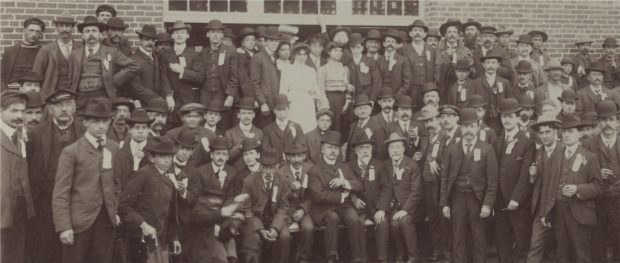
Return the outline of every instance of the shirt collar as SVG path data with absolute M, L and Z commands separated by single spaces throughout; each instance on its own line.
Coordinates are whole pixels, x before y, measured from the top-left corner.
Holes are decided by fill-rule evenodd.
M 616 136 L 612 136 L 611 139 L 607 139 L 601 134 L 602 135 L 598 135 L 600 136 L 602 141 L 606 146 L 611 145 L 612 145 L 612 146 L 616 144 L 617 137 Z
M 490 75 L 486 73 L 485 72 L 485 77 L 488 81 L 492 81 L 493 82 L 492 85 L 495 82 L 496 78 L 497 75 L 495 74 Z
M 53 122 L 59 129 L 64 130 L 70 127 L 73 122 L 74 119 L 72 117 L 71 120 L 69 122 L 69 124 L 65 126 L 61 127 L 55 118 L 52 118 Z
M 216 126 L 210 126 L 205 122 L 204 128 L 211 131 L 215 133 L 216 131 Z
M 160 174 L 165 175 L 167 171 L 161 170 L 158 166 L 154 165 L 153 165 Z
M 570 150 L 574 156 L 574 153 L 575 155 L 577 149 L 579 145 L 579 143 L 575 143 L 574 145 L 570 146 L 567 145 L 565 148 L 565 153 L 569 151 Z
M 149 131 L 151 134 L 152 135 L 155 137 L 160 136 L 160 134 L 155 132 L 156 131 L 150 130 Z
M 446 46 L 449 48 L 458 48 L 458 42 L 453 43 L 455 44 L 450 44 L 452 43 L 446 41 Z
M 400 165 L 402 162 L 404 158 L 404 157 L 405 156 L 401 157 L 401 159 L 397 161 L 392 160 L 392 162 L 391 162 L 393 167 L 396 166 L 396 167 L 400 167 Z
M 149 52 L 145 50 L 141 45 L 140 47 L 138 47 L 139 50 L 146 55 L 152 58 L 153 58 L 152 52 Z
M 211 162 L 212 168 L 213 166 L 213 171 L 217 173 L 219 170 L 223 170 L 224 167 L 223 166 L 221 167 L 215 166 L 217 165 L 213 162 Z
M 187 45 L 186 43 L 181 44 L 177 44 L 175 43 L 173 47 L 173 49 L 176 51 L 174 52 L 179 51 L 181 51 L 177 53 L 181 53 L 184 50 L 186 49 Z
M 92 53 L 95 54 L 99 51 L 100 47 L 100 43 L 96 43 L 94 47 L 91 47 L 85 46 L 84 51 L 85 49 L 85 53 L 88 57 L 89 51 L 89 49 L 92 49 L 93 50 Z
M 384 56 L 384 57 L 388 58 L 393 59 L 394 56 L 396 52 L 395 50 L 391 52 L 385 51 Z
M 256 172 L 260 170 L 261 166 L 260 163 L 256 162 L 258 163 L 252 167 L 250 166 L 248 166 L 248 170 L 252 172 Z
M 281 129 L 279 130 L 285 130 L 288 124 L 289 120 L 287 119 L 280 121 L 280 120 L 276 118 L 275 123 L 276 121 L 276 125 Z
M 545 145 L 545 151 L 548 153 L 550 153 L 554 151 L 557 145 L 557 143 L 555 140 L 552 145 L 553 146 L 547 147 Z
M 412 41 L 411 43 L 412 47 L 414 47 L 416 49 L 423 49 L 424 47 L 424 42 L 421 42 L 418 44 Z
M 470 143 L 471 145 L 469 146 L 473 149 L 475 146 L 477 142 L 477 138 L 473 138 L 475 139 Z M 467 146 L 468 142 L 467 144 L 464 140 L 463 143 L 463 148 L 466 153 L 468 149 L 467 150 Z
M 0 128 L 10 139 L 16 131 L 16 128 L 13 128 L 5 123 L 4 121 L 0 121 Z
M 602 92 L 603 90 L 602 86 L 596 87 L 595 87 L 592 85 L 590 85 L 591 90 L 596 93 L 597 92 Z
M 511 140 L 507 140 L 507 142 L 509 142 L 513 140 L 514 140 L 517 135 L 519 131 L 520 130 L 516 128 L 514 129 L 512 130 L 514 131 L 510 131 L 506 130 L 505 133 L 505 135 Z
M 184 162 L 179 161 L 176 156 L 175 156 L 173 160 L 175 164 L 182 166 L 183 166 L 187 165 L 188 161 L 187 160 Z
M 73 47 L 73 41 L 69 41 L 68 43 L 65 43 L 59 40 L 56 41 L 59 47 L 60 45 L 61 47 L 66 46 Z
M 302 169 L 303 165 L 302 167 L 301 165 L 299 169 L 296 169 L 292 166 L 294 165 L 289 165 L 290 168 L 294 176 L 295 176 L 295 173 L 298 172 L 299 172 L 301 177 L 302 174 Z
M 328 160 L 327 158 L 323 157 L 324 161 L 329 165 L 335 165 L 336 161 L 337 160 Z
M 242 121 L 241 123 L 240 121 L 239 126 L 242 131 L 251 131 L 252 125 L 253 124 L 245 125 Z
M 132 152 L 141 151 L 142 151 L 146 144 L 147 140 L 143 140 L 142 142 L 136 142 L 135 140 L 131 139 L 130 142 L 130 148 Z
M 99 144 L 97 142 L 97 138 L 88 132 L 86 132 L 85 131 L 84 136 L 94 147 L 94 148 L 98 148 L 99 146 Z M 106 136 L 105 135 L 101 136 L 101 138 L 102 140 L 103 138 L 102 145 L 104 145 L 106 144 Z

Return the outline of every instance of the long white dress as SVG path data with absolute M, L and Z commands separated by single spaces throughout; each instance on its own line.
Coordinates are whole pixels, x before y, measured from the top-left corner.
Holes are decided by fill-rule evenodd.
M 294 122 L 300 124 L 304 133 L 308 133 L 317 127 L 316 119 L 317 101 L 320 108 L 324 108 L 322 106 L 326 100 L 325 94 L 320 92 L 316 72 L 313 68 L 304 64 L 295 63 L 282 69 L 280 83 L 280 93 L 287 95 L 290 102 L 289 119 Z

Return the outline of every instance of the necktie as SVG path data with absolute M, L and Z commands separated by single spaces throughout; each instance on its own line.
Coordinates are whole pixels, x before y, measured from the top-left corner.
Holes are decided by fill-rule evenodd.
M 300 174 L 299 170 L 298 172 L 297 170 L 295 173 L 295 180 L 297 181 L 301 181 Z
M 272 181 L 268 181 L 267 180 L 266 185 L 267 190 L 271 191 L 272 189 Z
M 97 145 L 97 149 L 101 151 L 102 149 L 103 151 L 103 138 L 99 137 L 96 140 L 98 147 Z
M 473 144 L 466 144 L 466 153 L 468 156 L 471 152 L 471 145 Z
M 601 100 L 602 100 L 602 92 L 599 90 L 595 90 L 595 93 L 598 99 Z
M 70 48 L 70 46 L 66 44 L 63 46 L 65 51 L 63 55 L 64 55 L 67 60 L 69 56 L 71 51 Z
M 93 51 L 94 52 L 93 48 L 89 48 L 88 51 L 89 51 L 88 58 L 90 58 L 94 55 Z
M 572 157 L 573 151 L 569 149 L 569 150 L 566 151 L 566 159 L 570 159 Z
M 12 142 L 17 146 L 19 146 L 18 135 L 18 131 L 16 130 L 11 137 L 12 138 Z

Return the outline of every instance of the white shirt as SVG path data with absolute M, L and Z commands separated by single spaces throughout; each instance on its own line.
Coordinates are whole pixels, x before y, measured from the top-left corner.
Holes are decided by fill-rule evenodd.
M 156 132 L 152 130 L 149 130 L 149 131 L 151 134 L 152 135 L 156 137 L 160 136 L 159 132 Z
M 146 144 L 147 140 L 143 140 L 142 142 L 135 142 L 137 141 L 133 140 L 134 139 L 130 140 L 130 148 L 132 153 L 135 153 L 139 151 L 142 151 Z
M 551 155 L 555 149 L 555 148 L 557 144 L 554 140 L 553 145 L 549 147 L 545 147 L 545 150 L 547 158 L 550 158 Z
M 153 60 L 153 56 L 152 52 L 147 51 L 141 46 L 137 48 L 139 49 L 137 50 L 139 50 Z
M 362 57 L 363 56 L 359 55 L 357 56 L 353 56 L 354 63 L 357 65 L 359 65 L 361 61 Z
M 422 42 L 418 44 L 417 44 L 413 42 L 412 41 L 411 45 L 414 49 L 418 55 L 422 55 L 423 53 L 424 47 L 424 43 Z
M 185 50 L 187 46 L 186 43 L 182 44 L 177 44 L 175 43 L 173 48 L 175 52 L 176 55 L 178 56 Z
M 5 123 L 6 122 L 0 121 L 0 128 L 5 134 L 6 135 L 11 139 L 15 132 L 16 132 L 16 128 L 13 128 Z
M 403 131 L 404 132 L 406 133 L 408 130 L 409 126 L 409 122 L 404 122 L 399 119 L 398 121 L 399 125 Z
M 397 52 L 393 51 L 390 53 L 386 51 L 384 55 L 384 56 L 387 62 L 388 61 L 393 61 L 394 59 L 394 54 Z
M 248 170 L 252 171 L 250 172 L 255 172 L 259 171 L 261 167 L 260 163 L 257 162 L 254 166 L 248 166 Z
M 290 166 L 294 179 L 297 180 L 296 175 L 297 177 L 297 173 L 298 173 L 300 178 L 299 179 L 301 180 L 303 175 L 301 165 L 299 169 L 295 169 L 292 165 Z
M 487 74 L 485 74 L 486 79 L 489 85 L 492 86 L 495 84 L 496 80 L 496 74 L 491 75 Z
M 69 41 L 69 43 L 63 43 L 62 41 L 58 40 L 57 39 L 57 43 L 62 53 L 65 57 L 68 57 L 70 54 L 72 50 L 73 46 L 73 41 Z
M 488 52 L 490 52 L 491 49 L 487 49 L 483 46 L 482 45 L 481 49 L 483 56 L 487 56 Z
M 517 135 L 520 129 L 516 128 L 511 131 L 505 130 L 505 134 L 506 142 L 507 143 L 511 142 Z
M 559 106 L 561 104 L 558 98 L 561 97 L 563 90 L 561 86 L 562 85 L 554 85 L 550 82 L 548 82 L 548 86 L 549 98 L 551 98 L 555 104 Z
M 246 138 L 248 134 L 251 133 L 252 124 L 246 125 L 241 122 L 240 121 L 239 126 L 242 131 L 246 136 Z
M 212 166 L 220 183 L 220 187 L 223 187 L 225 180 L 225 176 L 220 176 L 220 173 L 225 171 L 223 166 L 221 167 L 216 166 L 215 163 L 212 162 Z
M 206 123 L 205 122 L 204 128 L 213 132 L 214 133 L 216 133 L 216 126 L 210 126 Z
M 69 125 L 64 126 L 60 126 L 60 125 L 55 118 L 53 118 L 53 122 L 60 130 L 64 130 L 69 128 L 73 122 L 74 119 L 72 117 L 71 119 L 68 124 Z
M 320 59 L 320 57 L 317 57 L 312 54 L 309 55 L 309 56 L 311 60 L 315 66 L 315 70 L 316 69 L 320 68 L 321 64 Z
M 601 136 L 602 141 L 605 145 L 606 147 L 611 148 L 616 144 L 617 135 L 611 137 L 611 139 L 606 139 L 601 133 L 600 137 Z
M 384 119 L 387 123 L 389 123 L 393 122 L 393 115 L 391 111 L 389 114 L 387 114 L 382 111 L 381 113 Z
M 358 124 L 357 122 L 358 127 L 362 127 L 366 126 L 369 120 L 369 118 L 364 119 L 366 120 L 358 120 Z
M 570 146 L 566 146 L 565 149 L 565 157 L 568 159 L 570 159 L 575 153 L 579 145 L 579 143 L 575 143 L 574 145 Z M 571 155 L 569 157 L 568 154 L 570 151 Z
M 285 130 L 287 127 L 288 123 L 288 119 L 283 120 L 281 121 L 277 119 L 275 121 L 277 126 L 281 131 L 285 131 Z
M 177 165 L 182 166 L 186 166 L 188 164 L 187 159 L 185 162 L 181 162 L 175 157 L 173 161 L 174 162 L 173 164 L 175 168 L 174 170 L 176 175 L 180 174 L 182 171 L 181 169 L 177 167 Z
M 88 141 L 92 144 L 95 149 L 96 149 L 99 147 L 99 143 L 97 142 L 97 138 L 95 137 L 91 134 L 87 132 L 85 132 L 84 135 L 87 140 Z M 106 144 L 106 136 L 104 135 L 99 138 L 103 139 L 102 144 L 104 147 Z
M 85 53 L 85 54 L 88 58 L 89 52 L 90 54 L 89 49 L 92 49 L 92 54 L 96 54 L 100 48 L 100 43 L 98 43 L 93 47 L 86 46 L 84 47 Z
M 336 161 L 337 160 L 330 160 L 324 157 L 323 156 L 324 161 L 329 165 L 335 165 Z

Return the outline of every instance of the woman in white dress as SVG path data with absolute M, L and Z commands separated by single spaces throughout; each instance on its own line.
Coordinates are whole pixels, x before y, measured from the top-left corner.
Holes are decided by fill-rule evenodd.
M 309 48 L 306 44 L 300 44 L 295 46 L 292 53 L 294 60 L 293 64 L 289 67 L 284 68 L 281 75 L 280 86 L 280 93 L 287 95 L 290 102 L 289 115 L 290 120 L 301 125 L 303 132 L 307 133 L 315 129 L 317 125 L 315 116 L 317 109 L 326 109 L 329 107 L 324 93 L 319 90 L 316 72 L 312 67 L 305 65 L 308 58 Z

